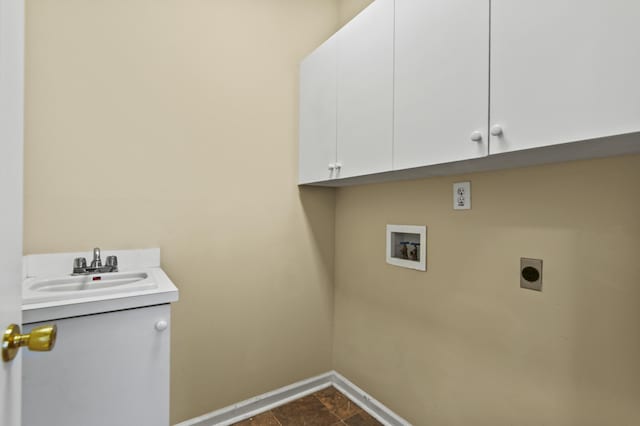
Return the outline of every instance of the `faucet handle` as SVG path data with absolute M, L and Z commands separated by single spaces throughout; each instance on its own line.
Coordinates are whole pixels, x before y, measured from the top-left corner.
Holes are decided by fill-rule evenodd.
M 114 255 L 110 256 L 107 256 L 106 259 L 106 266 L 114 268 L 114 270 L 116 270 L 117 272 L 118 262 L 117 256 L 112 256 Z
M 77 268 L 86 267 L 86 258 L 82 257 L 79 257 L 74 259 L 74 268 Z
M 74 273 L 79 272 L 86 270 L 87 264 L 86 259 L 83 257 L 79 257 L 74 259 L 73 265 Z

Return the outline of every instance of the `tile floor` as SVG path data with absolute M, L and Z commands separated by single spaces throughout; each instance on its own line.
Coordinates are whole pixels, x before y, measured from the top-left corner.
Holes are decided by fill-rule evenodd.
M 317 392 L 266 412 L 236 424 L 233 426 L 353 426 L 378 426 L 382 424 L 365 412 L 345 396 L 333 387 L 330 387 Z

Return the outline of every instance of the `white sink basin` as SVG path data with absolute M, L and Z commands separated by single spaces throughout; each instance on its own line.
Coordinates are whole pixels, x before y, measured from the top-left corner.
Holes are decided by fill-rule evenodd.
M 104 294 L 112 292 L 120 292 L 137 291 L 146 289 L 155 288 L 156 284 L 148 279 L 148 274 L 144 272 L 114 272 L 110 273 L 89 275 L 82 275 L 37 279 L 27 285 L 25 290 L 30 293 L 28 298 L 31 302 L 37 299 L 50 300 L 56 300 L 66 298 L 70 295 L 79 292 L 87 294 Z
M 140 250 L 111 250 L 109 254 L 117 255 L 125 269 L 123 271 L 90 275 L 71 275 L 69 270 L 74 258 L 92 256 L 90 252 L 63 253 L 30 255 L 25 257 L 24 266 L 24 279 L 22 287 L 23 305 L 23 323 L 29 323 L 78 316 L 172 303 L 178 300 L 178 290 L 169 278 L 160 267 L 160 249 L 142 249 Z

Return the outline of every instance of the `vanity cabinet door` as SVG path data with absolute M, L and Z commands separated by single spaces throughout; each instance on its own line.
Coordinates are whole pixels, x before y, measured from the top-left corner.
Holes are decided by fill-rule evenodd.
M 392 164 L 393 112 L 393 62 L 394 0 L 376 0 L 339 31 L 336 35 L 338 46 L 337 135 L 337 156 L 338 170 L 337 177 L 352 177 L 391 170 Z
M 491 140 L 490 152 L 494 154 L 634 132 L 640 130 L 640 19 L 640 2 L 625 0 L 491 0 Z
M 170 304 L 150 307 L 42 322 L 24 325 L 27 332 L 37 325 L 55 323 L 58 327 L 58 337 L 55 348 L 50 352 L 42 353 L 23 351 L 23 426 L 49 426 L 53 425 L 76 426 L 112 426 L 116 425 L 169 426 L 170 318 Z
M 393 169 L 402 169 L 457 161 L 487 156 L 488 152 L 489 39 L 489 0 L 395 0 L 395 92 L 394 97 L 395 112 Z
M 302 61 L 300 68 L 299 129 L 299 184 L 329 180 L 333 177 L 336 159 L 336 115 L 337 53 L 336 36 L 327 41 Z

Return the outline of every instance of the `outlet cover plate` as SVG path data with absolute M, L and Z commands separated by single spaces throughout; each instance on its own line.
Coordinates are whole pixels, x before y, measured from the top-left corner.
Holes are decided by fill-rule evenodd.
M 467 210 L 471 209 L 471 184 L 468 180 L 467 182 L 458 182 L 453 184 L 453 206 L 454 210 Z
M 521 258 L 520 261 L 520 287 L 526 289 L 538 291 L 542 291 L 542 271 L 543 262 L 541 259 Z

